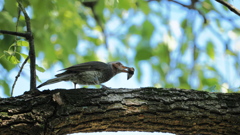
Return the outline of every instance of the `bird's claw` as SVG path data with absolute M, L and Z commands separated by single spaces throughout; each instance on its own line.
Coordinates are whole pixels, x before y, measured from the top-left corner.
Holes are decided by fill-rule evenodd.
M 103 90 L 104 89 L 107 90 L 105 89 L 109 89 L 111 88 L 104 85 L 101 85 Z

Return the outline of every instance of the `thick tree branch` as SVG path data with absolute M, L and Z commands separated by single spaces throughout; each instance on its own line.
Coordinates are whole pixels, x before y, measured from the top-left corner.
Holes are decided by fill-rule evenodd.
M 29 42 L 29 49 L 30 65 L 30 91 L 34 91 L 38 90 L 36 88 L 36 76 L 35 57 L 34 41 L 34 39 L 31 29 L 30 19 L 22 4 L 18 0 L 18 2 L 20 9 L 23 13 L 25 18 L 27 30 L 27 32 L 29 35 L 27 38 L 27 39 Z
M 239 10 L 232 5 L 227 2 L 223 0 L 215 0 L 225 6 L 230 10 L 236 14 L 240 16 L 240 10 Z
M 26 33 L 17 32 L 2 30 L 0 30 L 0 33 L 5 34 L 24 37 L 29 41 L 29 49 L 30 47 L 29 51 L 30 65 L 30 90 L 32 91 L 34 91 L 38 90 L 36 88 L 36 76 L 35 57 L 34 40 L 34 39 L 31 29 L 30 19 L 27 13 L 21 3 L 21 2 L 18 1 L 19 7 L 22 12 L 23 12 L 25 19 L 26 23 L 27 31 Z M 14 84 L 13 87 L 14 89 Z
M 238 134 L 240 131 L 240 93 L 234 93 L 225 94 L 221 93 L 211 93 L 200 91 L 190 90 L 155 88 L 127 89 L 111 89 L 107 90 L 101 89 L 83 89 L 45 91 L 36 96 L 32 96 L 26 94 L 18 97 L 5 99 L 0 99 L 0 134 L 67 134 L 79 132 L 124 131 L 166 132 L 181 134 L 200 134 L 223 135 Z

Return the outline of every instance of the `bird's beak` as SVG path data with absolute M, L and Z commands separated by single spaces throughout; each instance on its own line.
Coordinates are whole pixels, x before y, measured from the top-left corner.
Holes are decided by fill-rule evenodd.
M 122 72 L 128 73 L 127 76 L 127 80 L 131 78 L 133 76 L 134 72 L 134 68 L 133 67 L 129 68 L 131 67 L 128 67 L 121 65 L 114 64 L 115 67 L 118 68 L 119 71 Z

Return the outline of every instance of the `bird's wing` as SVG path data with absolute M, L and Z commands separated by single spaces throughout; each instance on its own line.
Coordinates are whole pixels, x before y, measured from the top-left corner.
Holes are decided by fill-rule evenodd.
M 108 66 L 107 64 L 102 62 L 96 61 L 90 61 L 92 62 L 88 62 L 79 64 L 63 69 L 61 70 L 72 71 L 74 72 L 75 71 L 79 72 L 84 71 L 99 71 L 107 68 Z

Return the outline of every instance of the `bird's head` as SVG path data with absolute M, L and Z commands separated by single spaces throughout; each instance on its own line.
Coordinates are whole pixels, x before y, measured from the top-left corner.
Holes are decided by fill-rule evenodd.
M 115 74 L 122 73 L 128 73 L 127 78 L 128 79 L 129 79 L 133 76 L 134 72 L 134 68 L 132 66 L 131 68 L 129 67 L 124 66 L 119 62 L 111 62 L 107 63 L 110 64 L 113 70 L 114 75 Z

